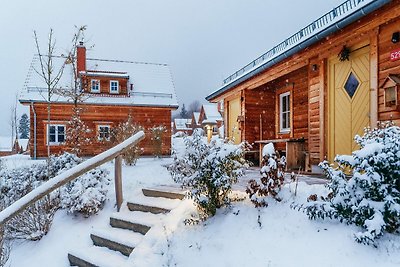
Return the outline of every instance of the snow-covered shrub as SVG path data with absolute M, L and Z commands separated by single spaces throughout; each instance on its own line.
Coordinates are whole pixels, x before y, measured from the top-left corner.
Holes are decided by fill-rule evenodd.
M 102 207 L 106 199 L 106 196 L 108 192 L 107 186 L 110 182 L 109 173 L 107 170 L 100 168 L 95 168 L 60 188 L 60 207 L 69 211 L 67 212 L 74 213 L 78 212 L 87 217 L 97 213 Z M 51 157 L 50 161 L 51 165 L 50 169 L 56 175 L 60 174 L 69 169 L 70 169 L 84 161 L 75 155 L 69 153 L 65 153 L 57 157 Z
M 330 181 L 327 185 L 331 192 L 328 196 L 316 201 L 311 201 L 302 208 L 311 219 L 328 217 L 337 219 L 348 224 L 354 224 L 366 230 L 355 234 L 355 241 L 365 244 L 375 244 L 375 240 L 386 232 L 393 233 L 399 231 L 400 221 L 400 127 L 395 126 L 391 123 L 379 123 L 378 128 L 374 129 L 367 128 L 363 136 L 356 136 L 355 141 L 361 147 L 350 155 L 336 156 L 335 161 L 338 167 L 334 167 L 325 161 L 320 164 Z
M 163 136 L 166 131 L 167 131 L 165 126 L 163 125 L 159 125 L 161 126 L 155 126 L 151 128 L 150 128 L 152 144 L 153 146 L 153 155 L 156 157 L 161 157 L 162 155 Z
M 236 145 L 219 139 L 215 139 L 208 145 L 201 131 L 195 131 L 193 136 L 184 138 L 186 150 L 182 153 L 174 153 L 174 162 L 168 168 L 172 176 L 175 181 L 191 188 L 189 192 L 189 197 L 192 198 L 200 210 L 202 219 L 212 216 L 216 213 L 216 209 L 230 203 L 228 195 L 231 191 L 232 186 L 244 173 L 244 168 L 248 166 L 244 158 L 244 149 L 243 145 Z
M 108 173 L 105 169 L 96 168 L 78 178 L 38 201 L 8 223 L 6 229 L 6 235 L 10 238 L 20 238 L 32 240 L 38 240 L 46 234 L 49 230 L 55 213 L 60 207 L 67 209 L 71 212 L 80 212 L 87 216 L 96 213 L 102 206 L 105 200 L 107 193 L 106 185 L 109 184 Z M 37 164 L 26 167 L 22 167 L 9 170 L 5 169 L 0 172 L 0 205 L 8 206 L 34 189 L 49 179 L 48 171 L 49 169 L 51 178 L 77 165 L 83 161 L 82 159 L 73 154 L 65 153 L 63 155 L 50 157 L 48 161 L 50 165 L 42 164 Z
M 90 133 L 91 132 L 89 128 L 81 118 L 81 114 L 84 109 L 75 107 L 73 109 L 73 113 L 70 120 L 68 121 L 66 129 L 66 135 L 65 144 L 69 151 L 74 154 L 79 156 L 83 153 L 82 148 L 90 144 L 91 140 Z
M 179 138 L 187 136 L 186 135 L 184 132 L 180 131 L 179 131 L 174 134 L 173 135 L 174 138 Z
M 6 234 L 7 238 L 14 239 L 23 239 L 35 241 L 40 239 L 49 232 L 55 213 L 59 207 L 59 199 L 50 196 L 46 196 L 39 200 L 32 205 L 28 207 L 22 212 L 7 223 L 6 230 Z
M 34 164 L 30 166 L 25 166 L 8 170 L 10 169 L 2 169 L 0 172 L 0 201 L 5 205 L 3 206 L 8 206 L 28 193 L 45 181 L 49 180 L 48 179 L 47 172 L 47 168 L 45 164 Z
M 115 128 L 111 129 L 111 140 L 114 145 L 116 145 L 124 141 L 138 132 L 143 130 L 143 127 L 133 122 L 131 115 L 129 115 L 127 120 L 118 124 Z M 126 165 L 135 165 L 138 159 L 142 153 L 143 149 L 136 145 L 127 150 L 122 154 L 124 161 Z
M 262 153 L 263 157 L 262 162 L 262 167 L 260 171 L 262 176 L 260 180 L 261 184 L 258 184 L 256 180 L 253 179 L 249 181 L 246 191 L 255 207 L 264 207 L 268 206 L 267 197 L 271 197 L 278 201 L 282 201 L 278 194 L 284 182 L 284 173 L 286 162 L 284 157 L 280 157 L 278 152 L 276 152 L 272 143 L 268 143 L 268 144 L 264 146 Z
M 9 241 L 4 238 L 3 233 L 1 227 L 0 229 L 0 267 L 5 267 L 9 258 L 10 252 L 10 245 Z M 1 207 L 0 209 L 1 211 Z
M 110 182 L 108 170 L 97 168 L 92 170 L 62 187 L 60 191 L 61 204 L 61 208 L 66 209 L 71 213 L 79 212 L 80 213 L 87 217 L 97 213 L 103 206 L 107 196 L 108 190 L 107 186 Z

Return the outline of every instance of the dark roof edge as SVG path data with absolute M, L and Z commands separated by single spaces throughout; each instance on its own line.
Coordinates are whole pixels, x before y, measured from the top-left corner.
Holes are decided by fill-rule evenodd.
M 209 101 L 218 96 L 224 93 L 230 89 L 238 85 L 256 75 L 271 67 L 302 50 L 314 44 L 320 40 L 328 36 L 358 20 L 366 15 L 371 13 L 385 5 L 391 2 L 393 0 L 376 0 L 364 6 L 358 10 L 346 17 L 333 24 L 320 32 L 301 42 L 294 47 L 264 63 L 244 75 L 230 83 L 223 86 L 219 89 L 206 97 L 206 100 Z

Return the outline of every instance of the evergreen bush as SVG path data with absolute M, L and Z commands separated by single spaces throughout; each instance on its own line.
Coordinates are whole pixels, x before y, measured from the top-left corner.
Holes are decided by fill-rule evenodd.
M 268 206 L 267 197 L 271 197 L 278 201 L 281 201 L 281 199 L 278 195 L 284 182 L 284 173 L 286 162 L 284 157 L 280 157 L 278 152 L 274 148 L 273 144 L 269 143 L 263 148 L 263 152 L 262 167 L 260 171 L 262 176 L 260 180 L 260 184 L 254 179 L 250 180 L 246 189 L 246 193 L 248 194 L 251 201 L 256 207 L 264 207 Z
M 376 245 L 375 241 L 386 232 L 395 233 L 399 231 L 400 221 L 400 128 L 389 122 L 380 123 L 376 129 L 367 128 L 363 136 L 356 136 L 355 140 L 361 149 L 355 151 L 350 155 L 342 155 L 335 158 L 337 168 L 324 161 L 320 165 L 330 181 L 327 185 L 331 192 L 327 197 L 315 198 L 302 207 L 310 219 L 323 218 L 332 218 L 348 224 L 353 224 L 361 227 L 365 230 L 355 234 L 355 240 L 360 243 Z
M 244 157 L 244 145 L 237 145 L 218 139 L 213 139 L 209 145 L 206 140 L 202 135 L 202 131 L 195 131 L 191 137 L 184 137 L 185 149 L 183 153 L 178 153 L 174 152 L 174 162 L 168 168 L 174 180 L 186 187 L 190 188 L 188 196 L 193 199 L 201 213 L 201 219 L 206 219 L 207 217 L 215 215 L 217 209 L 230 203 L 229 194 L 233 186 L 244 173 L 244 168 L 249 166 Z

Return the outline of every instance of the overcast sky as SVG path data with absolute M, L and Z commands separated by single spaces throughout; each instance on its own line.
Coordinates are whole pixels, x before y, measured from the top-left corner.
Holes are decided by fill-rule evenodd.
M 57 45 L 60 51 L 69 47 L 75 26 L 87 25 L 86 41 L 96 46 L 88 52 L 88 57 L 166 63 L 170 65 L 179 102 L 187 104 L 197 99 L 203 102 L 205 97 L 220 86 L 223 79 L 295 32 L 345 0 L 241 0 L 111 0 L 70 0 L 66 1 L 44 0 L 1 0 L 0 15 L 0 71 L 2 96 L 0 100 L 0 135 L 8 135 L 10 131 L 10 108 L 18 91 L 22 89 L 35 49 L 33 35 L 33 30 L 37 30 L 40 40 L 45 43 L 50 27 L 54 29 Z M 18 103 L 19 113 L 29 112 Z

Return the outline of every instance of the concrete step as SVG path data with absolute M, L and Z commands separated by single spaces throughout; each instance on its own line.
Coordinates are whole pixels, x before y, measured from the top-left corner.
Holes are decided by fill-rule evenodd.
M 111 217 L 110 220 L 110 225 L 115 228 L 125 229 L 133 231 L 144 235 L 150 230 L 151 226 L 146 225 L 139 223 L 129 221 L 124 219 Z
M 106 248 L 92 246 L 84 249 L 79 250 L 68 253 L 68 258 L 71 266 L 86 267 L 119 267 L 126 266 L 128 258 L 122 255 L 121 253 L 110 250 Z
M 128 208 L 130 211 L 134 211 L 149 212 L 154 214 L 167 213 L 171 210 L 163 208 L 153 206 L 145 205 L 137 203 L 133 203 L 129 202 L 127 204 Z
M 150 197 L 159 197 L 171 199 L 177 199 L 181 200 L 185 197 L 185 193 L 181 190 L 177 188 L 171 187 L 167 187 L 163 188 L 143 188 L 142 191 L 145 196 Z

